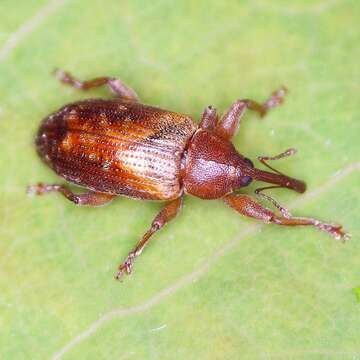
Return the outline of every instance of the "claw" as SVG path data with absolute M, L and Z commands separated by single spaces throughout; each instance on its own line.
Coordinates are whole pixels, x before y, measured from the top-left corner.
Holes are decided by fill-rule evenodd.
M 264 104 L 263 103 L 264 111 L 261 115 L 261 117 L 263 117 L 269 109 L 273 108 L 283 103 L 284 101 L 285 96 L 288 92 L 288 90 L 285 86 L 281 86 L 280 88 L 273 92 L 270 98 L 266 100 Z
M 119 266 L 119 270 L 115 276 L 115 279 L 120 280 L 126 272 L 127 275 L 130 275 L 132 271 L 133 264 L 134 254 L 130 253 L 124 263 L 123 263 Z
M 42 183 L 37 183 L 39 184 L 31 185 L 27 186 L 26 191 L 27 194 L 31 196 L 34 195 L 43 195 L 46 191 L 47 190 L 45 185 Z
M 123 278 L 124 272 L 120 270 L 116 273 L 115 278 L 115 279 L 121 281 L 122 276 Z
M 321 230 L 325 231 L 327 232 L 337 240 L 342 240 L 340 241 L 344 242 L 351 239 L 351 234 L 347 233 L 346 232 L 342 230 L 342 226 L 337 224 L 329 224 L 323 223 L 317 222 L 319 223 L 313 224 Z

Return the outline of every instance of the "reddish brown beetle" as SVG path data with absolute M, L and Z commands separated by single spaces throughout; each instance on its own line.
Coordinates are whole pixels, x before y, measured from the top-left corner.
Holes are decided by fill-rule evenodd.
M 261 193 L 265 188 L 256 189 L 256 193 L 269 201 L 281 212 L 280 216 L 264 207 L 252 197 L 234 192 L 255 179 L 276 185 L 267 188 L 284 187 L 303 193 L 306 188 L 305 183 L 282 174 L 267 164 L 265 160 L 274 160 L 295 154 L 295 149 L 290 149 L 275 157 L 258 157 L 260 161 L 274 172 L 255 169 L 251 161 L 237 152 L 230 140 L 238 130 L 241 118 L 246 109 L 251 109 L 263 116 L 272 108 L 282 103 L 286 90 L 280 87 L 263 105 L 248 99 L 235 101 L 220 120 L 213 107 L 206 107 L 198 127 L 189 116 L 141 104 L 136 93 L 117 78 L 103 77 L 83 82 L 74 78 L 68 73 L 58 70 L 56 74 L 59 80 L 81 90 L 86 90 L 107 84 L 118 98 L 113 100 L 93 99 L 80 101 L 67 105 L 43 120 L 36 138 L 37 151 L 44 161 L 59 175 L 70 182 L 88 189 L 84 194 L 74 194 L 66 185 L 46 185 L 41 183 L 29 187 L 28 192 L 38 194 L 57 191 L 76 204 L 97 206 L 106 204 L 119 195 L 144 200 L 156 200 L 169 201 L 154 219 L 150 228 L 120 266 L 116 278 L 120 278 L 124 273 L 131 274 L 134 260 L 142 251 L 152 235 L 177 215 L 182 203 L 183 194 L 188 194 L 204 199 L 220 199 L 243 215 L 258 219 L 264 222 L 290 226 L 310 225 L 327 232 L 336 239 L 346 240 L 349 236 L 340 225 L 332 225 L 310 218 L 294 217 L 273 199 Z

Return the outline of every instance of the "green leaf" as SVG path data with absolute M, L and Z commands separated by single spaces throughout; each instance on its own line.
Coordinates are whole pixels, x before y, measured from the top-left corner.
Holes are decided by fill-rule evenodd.
M 355 1 L 317 0 L 195 1 L 37 0 L 17 2 L 2 0 L 0 30 L 0 268 L 0 359 L 246 359 L 328 359 L 354 359 L 360 357 L 359 332 L 360 326 L 359 303 L 352 290 L 359 285 L 359 223 L 360 46 L 360 3 Z M 39 182 L 61 182 L 37 157 L 32 140 L 41 119 L 67 102 L 86 97 L 110 96 L 106 88 L 84 94 L 58 83 L 50 73 L 57 67 L 69 70 L 82 79 L 103 75 L 117 76 L 136 89 L 144 102 L 189 114 L 197 121 L 206 105 L 213 104 L 222 113 L 236 98 L 264 99 L 282 83 L 290 89 L 286 102 L 263 120 L 252 113 L 246 115 L 234 142 L 240 151 L 255 160 L 257 155 L 274 155 L 290 147 L 299 148 L 296 157 L 277 162 L 277 168 L 308 183 L 308 193 L 300 195 L 286 191 L 272 191 L 273 195 L 296 215 L 309 216 L 340 223 L 354 236 L 350 242 L 343 244 L 314 229 L 278 227 L 243 218 L 219 201 L 205 201 L 188 197 L 178 218 L 157 234 L 136 263 L 133 275 L 120 283 L 112 279 L 117 267 L 147 228 L 162 204 L 120 198 L 104 208 L 79 208 L 57 195 L 29 198 L 25 193 L 26 185 Z

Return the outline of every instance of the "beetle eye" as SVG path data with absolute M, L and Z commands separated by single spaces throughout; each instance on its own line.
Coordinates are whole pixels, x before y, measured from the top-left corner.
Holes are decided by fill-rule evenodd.
M 244 176 L 241 180 L 241 186 L 248 186 L 252 181 L 252 177 L 248 176 Z
M 253 168 L 254 166 L 253 162 L 249 159 L 248 158 L 244 158 L 244 160 L 249 167 Z

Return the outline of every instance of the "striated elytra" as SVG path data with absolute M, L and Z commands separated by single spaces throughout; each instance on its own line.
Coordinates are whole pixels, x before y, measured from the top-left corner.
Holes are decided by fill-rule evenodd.
M 149 229 L 119 267 L 116 276 L 117 280 L 125 273 L 130 274 L 136 257 L 140 254 L 153 234 L 175 217 L 181 207 L 183 197 L 186 193 L 203 199 L 221 199 L 241 214 L 269 223 L 292 226 L 310 225 L 329 233 L 336 239 L 347 240 L 349 236 L 340 225 L 332 225 L 312 218 L 294 217 L 273 199 L 260 191 L 268 188 L 283 187 L 303 193 L 306 187 L 304 182 L 284 175 L 267 164 L 266 160 L 274 160 L 293 155 L 296 151 L 292 148 L 274 157 L 257 157 L 261 162 L 273 171 L 269 172 L 255 168 L 251 160 L 238 153 L 230 140 L 237 133 L 241 118 L 246 109 L 254 110 L 263 116 L 272 108 L 282 103 L 286 92 L 284 87 L 274 92 L 270 98 L 262 104 L 248 99 L 235 101 L 220 119 L 212 106 L 206 107 L 198 126 L 189 116 L 141 104 L 136 93 L 117 78 L 103 77 L 81 82 L 68 73 L 57 69 L 56 74 L 60 81 L 82 90 L 86 90 L 106 84 L 117 97 L 111 100 L 99 99 L 89 99 L 66 105 L 43 120 L 36 137 L 36 148 L 42 159 L 60 176 L 69 182 L 87 188 L 87 192 L 75 194 L 65 185 L 39 183 L 28 187 L 28 193 L 43 194 L 49 192 L 59 192 L 75 204 L 98 206 L 106 204 L 119 195 L 144 200 L 157 200 L 168 201 L 153 221 Z M 235 192 L 255 180 L 273 184 L 265 188 L 259 188 L 255 192 L 278 209 L 279 215 L 270 210 L 248 195 Z

